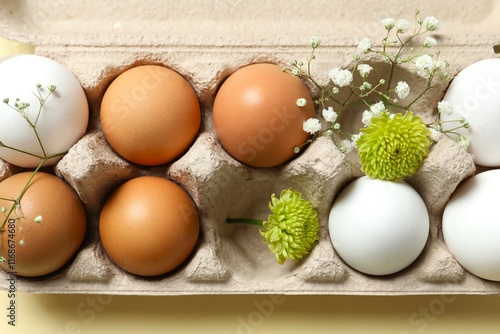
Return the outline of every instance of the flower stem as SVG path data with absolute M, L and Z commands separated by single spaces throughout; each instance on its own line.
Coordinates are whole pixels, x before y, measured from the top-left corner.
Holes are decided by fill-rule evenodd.
M 42 160 L 36 168 L 32 173 L 27 182 L 24 186 L 21 192 L 16 199 L 10 200 L 14 203 L 13 204 L 6 214 L 4 220 L 1 225 L 0 228 L 0 232 L 6 231 L 5 230 L 5 225 L 7 222 L 10 216 L 15 209 L 16 207 L 20 202 L 32 181 L 34 177 L 47 161 L 53 158 L 61 156 L 65 154 L 65 151 L 64 153 L 60 153 L 48 156 L 47 157 L 42 159 Z M 6 199 L 1 198 L 5 201 Z
M 243 223 L 256 225 L 261 226 L 263 226 L 264 221 L 255 219 L 243 218 L 228 218 L 227 217 L 226 222 L 230 224 L 237 223 Z

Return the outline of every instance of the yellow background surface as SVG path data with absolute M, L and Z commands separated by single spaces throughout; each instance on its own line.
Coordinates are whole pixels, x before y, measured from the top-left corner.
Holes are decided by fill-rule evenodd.
M 6 307 L 9 301 L 6 292 L 1 292 L 0 304 L 1 313 L 0 333 L 66 334 L 87 333 L 164 333 L 251 334 L 271 333 L 282 334 L 351 333 L 389 333 L 402 334 L 425 333 L 500 333 L 500 296 L 419 296 L 397 297 L 331 296 L 286 296 L 274 297 L 266 295 L 179 296 L 157 297 L 133 296 L 59 295 L 30 295 L 20 292 L 16 299 L 16 327 L 9 327 Z
M 500 296 L 418 296 L 396 297 L 341 296 L 280 296 L 258 295 L 175 296 L 161 297 L 130 296 L 66 295 L 33 295 L 17 292 L 15 298 L 10 298 L 7 291 L 0 291 L 0 333 L 52 334 L 103 333 L 222 333 L 254 334 L 263 333 L 395 333 L 399 334 L 422 333 L 500 333 Z M 7 41 L 0 38 L 0 57 L 14 53 L 32 53 L 33 47 Z M 9 325 L 9 304 L 15 302 L 15 327 Z

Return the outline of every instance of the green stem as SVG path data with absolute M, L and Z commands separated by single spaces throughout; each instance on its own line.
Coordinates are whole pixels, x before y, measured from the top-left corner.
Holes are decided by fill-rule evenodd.
M 34 123 L 32 124 L 36 127 L 38 121 L 40 116 L 41 112 L 46 100 L 49 98 L 53 91 L 49 91 L 49 92 L 45 98 L 42 97 L 39 89 L 38 91 L 38 95 L 36 94 L 34 94 L 37 98 L 39 101 L 39 109 Z
M 36 127 L 33 127 L 33 130 L 37 139 L 38 142 L 43 154 L 43 156 L 44 156 L 48 155 L 46 153 L 40 137 L 39 138 L 38 130 L 37 132 Z
M 446 133 L 450 133 L 458 135 L 460 134 L 454 131 L 462 128 L 464 128 L 464 126 L 462 125 L 460 126 L 458 126 L 448 130 L 443 131 Z
M 17 107 L 10 106 L 8 102 L 5 102 L 9 107 L 17 111 L 26 121 L 33 130 L 43 154 L 43 156 L 32 153 L 6 145 L 0 142 L 0 148 L 3 147 L 18 152 L 41 159 L 40 163 L 32 173 L 17 198 L 15 199 L 0 198 L 1 200 L 12 201 L 13 203 L 8 212 L 6 212 L 4 220 L 0 227 L 0 232 L 5 231 L 5 225 L 9 219 L 10 216 L 19 204 L 26 191 L 32 182 L 34 177 L 37 173 L 44 165 L 48 160 L 65 155 L 68 152 L 63 152 L 50 155 L 47 155 L 43 144 L 36 128 L 41 112 L 48 97 L 52 94 L 55 89 L 55 86 L 49 86 L 49 92 L 45 98 L 42 97 L 39 84 L 37 86 L 37 90 L 38 94 L 33 93 L 39 102 L 39 109 L 34 123 L 30 120 L 28 116 L 24 111 L 25 105 L 22 110 Z
M 35 170 L 34 170 L 30 176 L 30 177 L 24 186 L 22 190 L 18 196 L 15 200 L 13 200 L 14 203 L 6 214 L 5 218 L 1 226 L 0 227 L 0 231 L 4 231 L 4 227 L 10 216 L 15 209 L 17 205 L 20 201 L 27 190 L 33 179 L 35 175 L 40 169 L 48 159 L 47 158 L 42 160 Z
M 227 218 L 225 222 L 230 224 L 237 223 L 243 223 L 261 226 L 263 226 L 264 221 L 255 219 L 243 218 Z
M 407 109 L 409 110 L 413 104 L 417 102 L 427 91 L 435 87 L 431 86 L 427 86 L 413 101 L 406 106 L 406 110 Z
M 44 157 L 33 153 L 27 152 L 23 150 L 18 149 L 4 144 L 1 144 L 0 147 L 4 147 L 4 148 L 19 152 L 24 154 L 32 156 L 40 159 L 44 159 Z
M 22 190 L 16 199 L 13 200 L 9 199 L 5 199 L 14 202 L 8 211 L 9 212 L 6 212 L 4 220 L 1 226 L 0 227 L 0 231 L 4 231 L 4 227 L 10 216 L 20 202 L 23 196 L 27 190 L 32 181 L 34 177 L 47 161 L 51 159 L 60 156 L 62 156 L 67 153 L 65 151 L 64 153 L 60 153 L 48 156 L 48 157 L 42 159 L 42 160 L 36 168 L 32 173 L 30 177 L 24 186 Z

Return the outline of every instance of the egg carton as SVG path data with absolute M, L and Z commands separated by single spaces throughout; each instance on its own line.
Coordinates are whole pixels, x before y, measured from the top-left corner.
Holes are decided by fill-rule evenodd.
M 91 114 L 87 133 L 54 168 L 54 172 L 65 180 L 76 190 L 88 212 L 88 230 L 83 245 L 75 258 L 62 269 L 43 277 L 16 277 L 16 289 L 33 293 L 103 293 L 133 295 L 258 294 L 325 294 L 374 295 L 452 294 L 500 294 L 500 283 L 481 279 L 465 271 L 447 250 L 442 234 L 441 219 L 445 204 L 459 184 L 479 170 L 470 156 L 453 141 L 444 137 L 432 146 L 428 158 L 416 174 L 406 181 L 419 192 L 427 207 L 431 223 L 428 242 L 418 259 L 403 271 L 387 276 L 366 275 L 351 268 L 335 253 L 328 234 L 328 213 L 335 197 L 345 185 L 362 175 L 356 159 L 342 154 L 328 138 L 320 138 L 289 163 L 273 168 L 255 168 L 244 165 L 227 154 L 217 139 L 211 115 L 214 97 L 222 81 L 241 66 L 257 62 L 270 62 L 286 65 L 309 54 L 309 36 L 322 36 L 322 44 L 315 54 L 314 74 L 321 77 L 332 66 L 349 67 L 358 41 L 363 37 L 380 40 L 382 33 L 380 19 L 390 17 L 412 19 L 414 2 L 386 1 L 363 1 L 361 6 L 345 0 L 268 2 L 263 0 L 248 1 L 219 0 L 208 3 L 200 0 L 163 2 L 144 0 L 130 8 L 130 3 L 116 0 L 75 2 L 17 1 L 3 1 L 1 8 L 0 34 L 7 38 L 36 45 L 36 53 L 53 59 L 67 66 L 79 79 L 87 95 Z M 126 69 L 142 64 L 160 64 L 176 70 L 188 80 L 199 97 L 203 118 L 199 135 L 188 151 L 173 163 L 155 167 L 146 167 L 130 163 L 115 153 L 105 140 L 99 121 L 99 106 L 107 86 Z M 127 273 L 112 263 L 99 241 L 98 228 L 99 212 L 108 194 L 125 181 L 141 175 L 158 175 L 176 181 L 190 194 L 199 211 L 201 228 L 199 241 L 191 256 L 176 270 L 161 276 L 144 278 Z M 318 209 L 320 224 L 319 241 L 309 256 L 298 262 L 288 261 L 283 265 L 277 264 L 255 226 L 224 223 L 227 217 L 249 217 L 267 219 L 270 195 L 290 187 L 300 191 Z M 428 1 L 419 8 L 424 15 L 435 15 L 441 22 L 441 30 L 436 34 L 443 59 L 447 59 L 453 66 L 454 73 L 480 59 L 495 57 L 494 46 L 498 39 L 492 32 L 499 31 L 500 6 L 492 1 L 479 8 L 469 1 L 456 1 L 452 7 L 437 1 Z M 444 96 L 444 89 L 434 91 L 414 109 L 425 120 L 431 120 L 436 103 Z M 15 166 L 0 161 L 0 180 L 20 171 Z M 403 68 L 395 77 L 410 81 L 412 87 L 424 84 Z M 7 274 L 0 271 L 0 288 L 8 290 Z M 376 70 L 385 65 L 374 60 L 371 64 Z

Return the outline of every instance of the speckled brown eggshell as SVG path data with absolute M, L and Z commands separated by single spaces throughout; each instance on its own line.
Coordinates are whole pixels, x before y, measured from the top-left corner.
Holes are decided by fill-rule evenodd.
M 284 72 L 280 66 L 268 63 L 257 63 L 240 68 L 226 79 L 216 94 L 213 109 L 213 119 L 216 132 L 222 145 L 230 155 L 241 162 L 254 167 L 273 167 L 285 163 L 296 155 L 294 148 L 302 145 L 308 140 L 309 136 L 303 129 L 303 122 L 315 116 L 315 111 L 311 96 L 305 84 L 298 78 L 287 72 Z M 299 107 L 296 103 L 299 98 L 305 98 L 309 103 L 303 107 Z
M 190 85 L 180 74 L 175 71 L 159 65 L 142 65 L 130 69 L 124 72 L 115 79 L 107 89 L 103 97 L 100 110 L 100 118 L 103 132 L 110 146 L 120 155 L 130 161 L 141 165 L 154 166 L 171 162 L 184 153 L 194 141 L 201 124 L 201 114 L 199 102 L 196 94 Z
M 197 210 L 189 195 L 177 184 L 164 178 L 153 176 L 142 176 L 128 181 L 117 188 L 106 201 L 101 211 L 99 223 L 99 231 L 102 244 L 110 259 L 117 265 L 126 271 L 141 276 L 155 276 L 167 273 L 181 265 L 189 256 L 197 243 L 199 231 L 199 220 Z
M 2 263 L 1 268 L 7 271 L 14 271 L 21 276 L 42 276 L 53 272 L 64 266 L 76 253 L 84 240 L 86 229 L 86 213 L 83 205 L 75 191 L 63 180 L 51 174 L 38 172 L 34 177 L 21 200 L 21 211 L 17 210 L 17 216 L 22 216 L 18 221 L 14 212 L 8 217 L 15 220 L 14 234 L 10 228 L 0 234 L 0 254 L 7 259 L 9 246 L 13 242 L 8 239 L 15 241 L 15 259 L 14 267 L 10 267 L 8 262 Z M 32 172 L 24 172 L 14 175 L 0 182 L 0 198 L 15 198 L 19 195 L 31 176 Z M 0 207 L 4 207 L 8 210 L 12 206 L 12 202 L 0 199 Z M 42 222 L 37 224 L 34 220 L 37 215 L 42 215 Z M 20 241 L 24 239 L 24 246 Z

